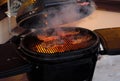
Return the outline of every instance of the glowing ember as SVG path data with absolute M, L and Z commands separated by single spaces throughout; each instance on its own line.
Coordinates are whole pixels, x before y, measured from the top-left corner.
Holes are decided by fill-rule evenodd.
M 34 44 L 32 48 L 32 50 L 36 51 L 34 52 L 43 53 L 51 54 L 54 53 L 59 53 L 57 52 L 61 53 L 67 51 L 77 50 L 81 48 L 85 48 L 85 47 L 89 46 L 90 43 L 86 43 L 92 38 L 90 35 L 86 35 L 84 36 L 80 35 L 80 32 L 57 32 L 57 34 L 55 35 L 50 36 L 42 35 L 38 34 L 37 37 L 41 42 L 42 40 L 42 42 Z

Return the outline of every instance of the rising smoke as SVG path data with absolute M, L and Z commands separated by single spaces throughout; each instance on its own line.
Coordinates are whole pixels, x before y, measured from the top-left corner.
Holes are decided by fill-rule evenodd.
M 59 6 L 49 8 L 44 11 L 44 12 L 42 13 L 47 15 L 46 19 L 45 23 L 46 22 L 47 27 L 54 27 L 65 24 L 76 21 L 77 20 L 79 20 L 89 15 L 95 10 L 95 6 L 94 2 L 90 2 L 90 4 L 84 6 L 78 5 L 81 3 L 76 3 L 78 2 L 75 3 L 67 4 Z

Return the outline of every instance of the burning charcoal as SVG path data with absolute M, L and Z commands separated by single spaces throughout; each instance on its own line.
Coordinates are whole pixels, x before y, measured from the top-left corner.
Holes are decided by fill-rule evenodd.
M 64 29 L 60 28 L 56 29 L 50 28 L 52 29 L 47 29 L 49 30 L 45 29 L 43 31 L 45 32 L 37 34 L 36 39 L 38 40 L 37 43 L 33 43 L 35 44 L 31 46 L 33 51 L 35 51 L 39 53 L 49 53 L 47 54 L 55 53 L 60 52 L 58 53 L 69 51 L 77 50 L 82 48 L 86 48 L 87 47 L 93 43 L 94 43 L 94 41 L 93 37 L 89 32 L 89 31 L 82 29 L 81 30 L 78 28 L 74 29 L 76 28 L 62 28 Z M 51 35 L 46 35 L 49 34 Z
M 62 32 L 60 36 L 64 38 L 65 37 L 73 36 L 74 35 L 79 34 L 79 32 L 64 32 L 63 34 Z
M 44 53 L 48 53 L 50 51 L 51 53 L 55 52 L 53 53 L 58 52 L 62 52 L 71 50 L 75 50 L 79 48 L 83 48 L 87 46 L 88 45 L 87 42 L 88 41 L 91 39 L 91 36 L 87 35 L 87 33 L 84 33 L 80 34 L 80 31 L 76 31 L 78 32 L 71 30 L 67 31 L 63 30 L 65 31 L 59 29 L 55 31 L 52 30 L 48 30 L 47 33 L 49 33 L 53 34 L 53 32 L 57 33 L 57 34 L 56 36 L 52 36 L 51 34 L 51 36 L 37 35 L 37 37 L 39 40 L 43 40 L 43 41 L 42 43 L 35 46 L 37 50 L 38 47 L 42 47 L 40 48 L 43 49 L 47 52 Z
M 37 37 L 39 40 L 43 40 L 45 42 L 51 41 L 59 39 L 59 37 L 57 36 L 51 36 L 47 37 L 49 36 L 38 35 Z

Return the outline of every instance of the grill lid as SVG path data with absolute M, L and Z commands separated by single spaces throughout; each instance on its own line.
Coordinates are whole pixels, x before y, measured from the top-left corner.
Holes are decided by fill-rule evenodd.
M 16 19 L 17 24 L 21 27 L 30 29 L 31 28 L 44 27 L 51 26 L 51 27 L 55 25 L 56 26 L 63 24 L 69 23 L 80 19 L 85 17 L 92 13 L 95 8 L 95 6 L 93 2 L 91 1 L 93 0 L 84 0 L 80 1 L 74 0 L 29 0 L 28 2 L 28 0 L 24 3 L 23 4 L 18 11 Z M 86 2 L 90 4 L 83 6 L 85 5 L 81 5 L 80 6 L 81 2 Z M 52 21 L 57 21 L 56 23 Z

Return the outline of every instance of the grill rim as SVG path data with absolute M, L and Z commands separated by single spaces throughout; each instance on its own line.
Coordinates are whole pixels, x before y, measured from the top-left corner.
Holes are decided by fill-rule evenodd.
M 77 55 L 82 56 L 85 54 L 81 55 L 83 54 L 78 54 L 75 52 L 80 52 L 81 53 L 87 51 L 91 51 L 92 48 L 98 47 L 99 47 L 100 40 L 99 39 L 99 38 L 96 33 L 91 31 L 91 30 L 85 28 L 79 27 L 73 27 L 76 28 L 83 29 L 92 33 L 96 38 L 95 43 L 90 46 L 86 48 L 78 49 L 79 50 L 70 51 L 59 53 L 55 53 L 49 54 L 51 53 L 47 54 L 49 53 L 39 53 L 31 51 L 28 49 L 27 50 L 23 44 L 23 42 L 25 38 L 22 39 L 20 45 L 20 50 L 21 50 L 27 53 L 28 56 L 31 56 L 40 58 L 40 57 L 53 58 L 51 57 L 61 58 L 71 56 L 69 57 L 75 56 L 79 56 Z M 97 49 L 99 48 L 95 48 Z M 69 26 L 69 28 L 70 28 L 70 27 Z M 70 54 L 71 53 L 73 54 Z M 49 59 L 48 58 L 48 60 L 49 60 Z
M 58 55 L 61 56 L 62 53 L 74 52 L 73 51 L 76 51 L 76 50 L 73 50 L 73 51 L 66 51 L 66 52 L 59 53 L 58 51 L 57 53 L 37 53 L 37 52 L 35 52 L 28 49 L 28 48 L 25 47 L 25 45 L 24 45 L 24 40 L 26 39 L 26 37 L 28 37 L 29 35 L 32 34 L 33 32 L 29 33 L 27 36 L 24 37 L 24 38 L 22 38 L 21 42 L 20 42 L 20 48 L 22 48 L 23 50 L 27 51 L 27 52 L 32 53 L 32 54 L 40 56 L 39 55 L 45 55 L 45 56 L 49 56 L 50 55 L 50 56 Z M 94 44 L 91 45 L 91 46 L 88 47 L 85 47 L 85 48 L 81 48 L 77 50 L 81 50 L 82 51 L 82 50 L 87 50 L 95 46 L 99 42 L 99 37 L 96 35 L 96 33 L 93 32 L 92 31 L 85 28 L 82 28 L 82 27 L 72 27 L 72 28 L 79 28 L 80 30 L 83 29 L 83 30 L 89 31 L 89 33 L 93 34 L 96 37 L 96 40 L 95 40 Z M 71 28 L 71 27 L 65 27 L 65 28 Z M 63 27 L 62 27 L 63 28 Z M 59 54 L 60 54 L 60 55 Z

